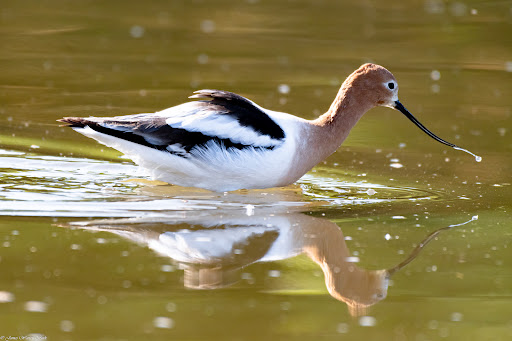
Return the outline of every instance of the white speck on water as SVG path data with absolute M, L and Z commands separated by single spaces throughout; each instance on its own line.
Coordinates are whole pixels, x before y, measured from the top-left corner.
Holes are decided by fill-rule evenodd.
M 169 312 L 176 312 L 177 308 L 177 305 L 175 303 L 171 302 L 170 302 L 166 304 L 166 310 Z
M 349 325 L 346 323 L 339 323 L 336 329 L 338 333 L 342 334 L 347 333 L 349 329 Z
M 446 157 L 445 158 L 445 162 L 450 162 L 450 158 Z
M 245 280 L 252 279 L 253 277 L 251 273 L 247 273 L 245 272 L 241 274 L 241 278 Z
M 403 167 L 404 166 L 400 163 L 394 162 L 396 163 L 391 163 L 389 166 L 392 168 L 398 169 Z
M 131 37 L 136 38 L 142 38 L 144 35 L 145 31 L 144 27 L 137 25 L 135 25 L 130 28 L 130 33 Z
M 388 233 L 383 237 L 387 240 L 391 240 L 392 238 L 392 236 Z
M 34 149 L 38 149 L 41 147 L 39 146 L 34 144 L 30 146 L 30 148 Z
M 400 216 L 396 215 L 398 216 L 392 216 L 392 219 L 398 219 L 396 220 L 404 219 L 408 219 L 404 216 Z
M 98 296 L 97 301 L 98 304 L 106 304 L 108 301 L 107 297 L 102 295 L 100 296 Z
M 64 332 L 71 332 L 74 330 L 74 326 L 75 327 L 73 322 L 69 320 L 62 320 L 60 323 L 60 329 Z
M 147 94 L 147 90 L 143 89 L 141 89 L 139 90 L 139 94 L 141 97 L 145 97 Z
M 442 338 L 447 338 L 450 334 L 450 330 L 446 327 L 443 327 L 439 328 L 439 336 Z
M 6 303 L 13 302 L 15 299 L 14 293 L 13 295 L 12 293 L 5 291 L 0 291 L 0 303 Z
M 441 77 L 441 75 L 439 71 L 437 70 L 432 70 L 430 74 L 430 78 L 435 81 L 438 81 Z
M 350 241 L 354 239 L 350 236 L 345 236 L 344 239 L 348 241 Z
M 246 215 L 248 216 L 252 216 L 254 215 L 255 207 L 254 205 L 249 204 L 245 206 L 246 210 Z
M 28 311 L 29 312 L 46 312 L 48 308 L 48 304 L 44 302 L 38 301 L 26 301 L 24 305 L 24 310 Z
M 165 264 L 161 266 L 161 271 L 164 272 L 173 272 L 175 268 L 173 268 L 175 267 L 169 264 Z
M 203 65 L 208 63 L 209 61 L 209 56 L 206 54 L 201 54 L 197 57 L 197 61 L 198 63 Z
M 124 257 L 125 257 L 129 256 L 130 252 L 125 250 L 121 252 L 121 256 Z
M 83 247 L 81 245 L 77 244 L 71 244 L 70 248 L 73 250 L 79 250 Z
M 439 324 L 440 323 L 436 320 L 432 320 L 430 321 L 429 321 L 427 325 L 429 329 L 434 330 L 438 328 Z
M 281 310 L 286 311 L 288 311 L 291 307 L 291 303 L 289 302 L 283 302 L 280 304 Z
M 459 312 L 453 312 L 450 317 L 450 320 L 454 322 L 459 322 L 463 320 L 463 314 Z
M 273 278 L 277 278 L 280 277 L 281 273 L 279 270 L 269 270 L 268 272 L 268 276 Z
M 424 4 L 425 11 L 430 14 L 440 14 L 444 13 L 445 9 L 445 5 L 443 1 L 444 0 L 426 0 Z
M 504 137 L 507 131 L 507 129 L 502 127 L 503 128 L 498 128 L 497 130 L 500 136 L 503 137 Z
M 286 84 L 280 84 L 278 87 L 278 92 L 282 94 L 288 94 L 290 91 L 290 86 Z
M 329 84 L 332 86 L 339 86 L 340 82 L 341 83 L 339 79 L 337 78 L 332 78 L 331 80 L 330 78 Z
M 129 280 L 124 280 L 122 283 L 122 287 L 126 289 L 130 288 L 132 286 L 132 282 Z
M 153 325 L 157 328 L 168 329 L 170 329 L 174 327 L 174 320 L 170 318 L 166 317 L 158 316 L 160 317 L 155 317 L 153 321 Z
M 211 20 L 203 20 L 200 25 L 200 28 L 202 32 L 207 33 L 212 33 L 215 31 L 216 27 L 215 22 Z
M 376 325 L 377 321 L 375 317 L 369 316 L 361 316 L 359 319 L 359 325 L 365 327 L 372 327 Z
M 360 258 L 355 256 L 350 256 L 345 258 L 345 261 L 349 263 L 358 263 L 360 260 Z
M 402 143 L 404 142 L 400 143 L 399 144 L 399 148 L 402 149 L 406 147 L 406 143 Z
M 439 93 L 440 91 L 440 85 L 438 84 L 432 84 L 431 87 L 431 92 L 434 93 Z
M 52 69 L 53 65 L 51 61 L 46 61 L 43 63 L 43 67 L 45 71 L 48 71 Z
M 105 244 L 107 242 L 106 239 L 102 238 L 96 238 L 96 242 L 99 244 Z
M 471 9 L 471 14 L 473 15 L 477 15 L 478 14 L 478 10 L 476 9 Z
M 2 245 L 7 248 L 11 246 L 11 243 L 8 241 L 4 241 Z
M 371 196 L 377 193 L 375 190 L 370 188 L 370 190 L 369 188 L 366 192 L 366 194 Z
M 452 15 L 455 16 L 459 17 L 464 16 L 467 14 L 467 5 L 462 2 L 455 2 L 451 4 L 450 10 Z
M 510 72 L 512 72 L 512 61 L 507 61 L 505 64 L 505 71 Z

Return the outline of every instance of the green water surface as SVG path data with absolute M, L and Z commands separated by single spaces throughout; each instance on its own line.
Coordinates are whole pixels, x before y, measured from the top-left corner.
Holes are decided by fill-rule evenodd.
M 127 1 L 2 1 L 0 11 L 0 339 L 61 340 L 512 340 L 512 229 L 511 208 L 512 136 L 512 4 L 507 1 L 319 1 L 315 0 Z M 219 193 L 125 180 L 146 179 L 129 159 L 54 122 L 64 116 L 108 116 L 156 111 L 184 102 L 194 89 L 211 88 L 238 92 L 264 107 L 312 119 L 326 111 L 345 77 L 364 62 L 376 62 L 393 72 L 400 86 L 400 101 L 426 126 L 441 137 L 484 157 L 482 162 L 432 140 L 399 113 L 388 108 L 373 108 L 356 126 L 341 148 L 293 186 L 280 189 Z

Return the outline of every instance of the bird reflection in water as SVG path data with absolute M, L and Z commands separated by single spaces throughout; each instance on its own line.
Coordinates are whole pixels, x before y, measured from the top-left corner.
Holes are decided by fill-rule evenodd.
M 422 249 L 441 232 L 461 224 L 447 226 L 431 233 L 400 263 L 392 268 L 379 270 L 368 270 L 357 266 L 346 244 L 345 238 L 339 226 L 326 219 L 312 217 L 301 213 L 233 216 L 232 212 L 201 215 L 194 211 L 194 217 L 183 216 L 175 219 L 143 218 L 87 221 L 71 223 L 71 227 L 97 231 L 108 231 L 139 244 L 147 246 L 159 254 L 170 258 L 177 262 L 184 271 L 184 284 L 187 288 L 198 289 L 217 289 L 232 285 L 240 279 L 240 270 L 249 264 L 282 260 L 304 254 L 320 266 L 324 274 L 326 286 L 331 296 L 347 304 L 350 314 L 356 316 L 366 314 L 369 307 L 384 299 L 387 295 L 388 283 L 391 276 L 416 258 Z

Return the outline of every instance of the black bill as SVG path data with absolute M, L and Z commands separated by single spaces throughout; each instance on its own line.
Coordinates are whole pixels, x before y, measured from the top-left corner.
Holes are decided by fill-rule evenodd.
M 461 148 L 440 138 L 434 134 L 421 124 L 398 100 L 396 101 L 395 102 L 395 109 L 399 110 L 401 112 L 408 118 L 423 131 L 428 135 L 439 142 L 451 147 L 453 147 L 459 149 Z

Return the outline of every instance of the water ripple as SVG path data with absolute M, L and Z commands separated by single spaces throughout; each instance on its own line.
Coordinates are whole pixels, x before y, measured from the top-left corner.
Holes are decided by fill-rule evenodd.
M 0 164 L 9 166 L 0 168 L 0 215 L 19 216 L 90 217 L 129 217 L 152 216 L 156 217 L 179 211 L 202 210 L 243 210 L 250 214 L 256 209 L 268 208 L 290 210 L 303 210 L 307 206 L 329 206 L 368 205 L 395 202 L 433 199 L 438 196 L 434 193 L 407 187 L 390 187 L 365 181 L 351 181 L 338 178 L 308 174 L 295 185 L 282 188 L 259 190 L 244 190 L 226 193 L 213 193 L 205 190 L 158 184 L 147 180 L 136 166 L 126 163 L 117 163 L 80 158 L 73 158 L 28 154 L 12 151 L 0 150 Z

